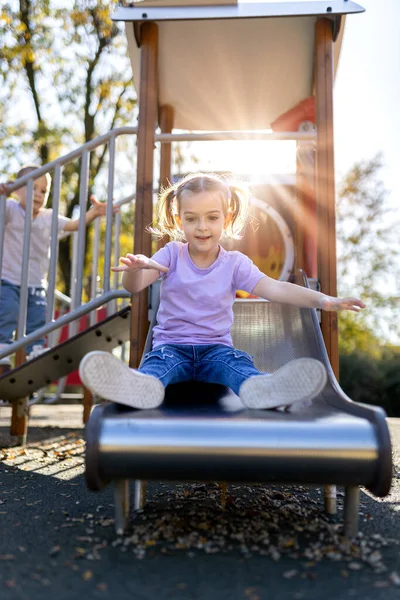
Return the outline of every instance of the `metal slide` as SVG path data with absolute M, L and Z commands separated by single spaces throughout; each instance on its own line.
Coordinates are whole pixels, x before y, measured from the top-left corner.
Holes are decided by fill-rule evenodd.
M 245 410 L 239 400 L 230 390 L 217 385 L 194 383 L 170 385 L 167 389 L 165 404 L 157 410 L 139 411 L 118 405 L 104 404 L 95 407 L 87 425 L 86 481 L 91 490 L 101 490 L 110 480 L 116 483 L 116 501 L 117 531 L 123 531 L 127 521 L 129 505 L 129 479 L 135 479 L 140 490 L 140 480 L 189 480 L 251 482 L 285 482 L 313 484 L 336 484 L 345 486 L 345 532 L 353 536 L 357 529 L 359 486 L 364 486 L 377 496 L 385 496 L 389 491 L 392 474 L 390 437 L 383 409 L 354 403 L 342 391 L 331 369 L 322 337 L 316 311 L 271 303 L 261 300 L 237 300 L 234 306 L 235 319 L 232 334 L 235 347 L 252 354 L 259 370 L 273 372 L 290 360 L 301 357 L 312 357 L 324 362 L 328 372 L 328 384 L 309 408 L 297 413 L 282 412 L 277 410 Z M 152 337 L 149 331 L 148 346 Z

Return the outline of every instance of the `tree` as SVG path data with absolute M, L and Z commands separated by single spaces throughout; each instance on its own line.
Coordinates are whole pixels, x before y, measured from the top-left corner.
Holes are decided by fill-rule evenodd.
M 395 335 L 400 333 L 399 318 L 400 303 L 398 294 L 393 291 L 400 275 L 400 252 L 396 235 L 398 229 L 391 211 L 388 207 L 388 196 L 383 183 L 379 178 L 379 173 L 382 166 L 382 156 L 378 155 L 371 159 L 356 163 L 346 176 L 338 189 L 337 208 L 338 274 L 338 287 L 340 296 L 356 295 L 360 297 L 367 303 L 367 309 L 359 314 L 342 313 L 339 318 L 339 331 L 340 349 L 342 353 L 349 353 L 357 349 L 376 356 L 381 354 L 383 344 L 381 340 L 388 337 L 388 332 Z
M 353 401 L 376 405 L 381 403 L 382 398 L 382 392 L 383 380 L 379 360 L 374 360 L 369 354 L 356 350 L 353 353 L 340 357 L 340 385 Z
M 129 63 L 126 53 L 126 40 L 118 25 L 112 22 L 111 16 L 117 0 L 76 0 L 63 6 L 51 0 L 8 0 L 0 10 L 0 20 L 4 33 L 0 41 L 1 78 L 0 103 L 1 124 L 0 129 L 0 167 L 7 175 L 17 170 L 22 163 L 39 161 L 44 164 L 115 127 L 132 124 L 136 102 Z M 69 217 L 78 201 L 79 187 L 79 164 L 73 163 L 65 167 L 63 175 L 62 198 L 66 206 L 65 213 Z M 93 190 L 94 183 L 107 159 L 107 147 L 91 152 L 90 159 L 89 186 Z M 70 238 L 60 243 L 60 266 L 66 289 L 68 289 L 70 272 Z M 13 117 L 18 106 L 18 118 Z
M 400 347 L 395 347 L 387 346 L 384 350 L 381 361 L 382 377 L 384 381 L 384 385 L 382 401 L 384 407 L 385 406 L 389 416 L 400 417 Z

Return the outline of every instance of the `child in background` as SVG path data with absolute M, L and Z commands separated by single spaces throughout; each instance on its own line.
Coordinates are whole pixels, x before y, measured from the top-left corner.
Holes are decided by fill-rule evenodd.
M 269 301 L 330 311 L 349 310 L 358 311 L 366 306 L 359 300 L 352 298 L 340 299 L 290 283 L 275 280 L 262 273 L 247 256 L 237 251 L 226 251 L 219 243 L 221 236 L 238 237 L 247 220 L 248 192 L 240 186 L 216 175 L 194 174 L 184 178 L 161 193 L 158 208 L 158 227 L 149 231 L 160 236 L 167 235 L 176 240 L 168 243 L 150 259 L 146 256 L 129 254 L 119 260 L 123 264 L 113 270 L 123 271 L 122 284 L 128 292 L 138 293 L 162 276 L 157 324 L 154 328 L 152 350 L 147 354 L 138 370 L 131 369 L 110 353 L 95 351 L 86 355 L 80 363 L 80 376 L 84 384 L 98 396 L 136 408 L 155 408 L 162 403 L 166 386 L 173 383 L 193 380 L 226 385 L 238 394 L 245 406 L 256 409 L 286 407 L 308 401 L 320 393 L 326 384 L 327 376 L 324 365 L 315 359 L 303 358 L 289 362 L 273 374 L 259 373 L 249 355 L 233 347 L 230 331 L 233 321 L 232 307 L 237 290 L 243 290 Z
M 1 274 L 0 307 L 0 352 L 13 342 L 13 334 L 17 325 L 19 308 L 26 202 L 26 186 L 16 191 L 17 200 L 6 198 L 4 246 Z M 51 178 L 48 173 L 34 180 L 33 195 L 33 209 L 28 276 L 28 297 L 26 335 L 45 325 L 46 319 L 46 283 L 49 264 L 50 237 L 51 231 L 52 209 L 45 208 L 50 189 Z M 86 225 L 106 213 L 106 204 L 91 196 L 92 207 L 86 213 Z M 58 232 L 78 231 L 79 221 L 58 215 Z M 30 358 L 41 353 L 44 349 L 46 339 L 42 338 L 27 346 L 26 351 Z M 34 164 L 22 168 L 17 174 L 17 179 L 39 168 Z M 8 184 L 0 184 L 0 194 L 8 194 Z M 11 362 L 8 356 L 0 360 L 0 365 L 10 366 Z

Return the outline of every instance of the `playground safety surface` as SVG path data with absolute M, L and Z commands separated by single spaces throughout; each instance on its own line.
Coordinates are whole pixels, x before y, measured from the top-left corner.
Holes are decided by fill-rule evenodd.
M 349 543 L 341 536 L 342 489 L 338 488 L 338 517 L 326 517 L 323 511 L 323 490 L 301 486 L 262 486 L 229 484 L 227 492 L 225 510 L 221 506 L 221 488 L 216 484 L 192 483 L 184 484 L 154 483 L 149 485 L 147 506 L 132 522 L 126 536 L 118 537 L 114 532 L 112 488 L 99 493 L 88 492 L 83 478 L 84 446 L 81 406 L 75 405 L 38 405 L 31 407 L 28 443 L 25 448 L 13 447 L 8 432 L 10 409 L 0 405 L 0 596 L 6 600 L 71 599 L 83 594 L 88 598 L 191 600 L 199 599 L 236 600 L 292 599 L 297 600 L 364 598 L 374 600 L 399 598 L 400 587 L 400 419 L 388 419 L 394 448 L 395 469 L 391 494 L 385 499 L 372 498 L 364 489 L 361 493 L 360 535 Z

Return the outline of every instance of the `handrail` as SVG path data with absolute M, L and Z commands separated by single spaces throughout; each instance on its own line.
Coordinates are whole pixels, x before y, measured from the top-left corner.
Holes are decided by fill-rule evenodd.
M 53 214 L 51 226 L 50 261 L 49 267 L 46 324 L 29 335 L 25 335 L 27 313 L 29 254 L 32 219 L 26 218 L 22 259 L 22 273 L 20 293 L 20 309 L 18 319 L 18 339 L 0 352 L 0 358 L 9 355 L 70 322 L 70 333 L 74 331 L 74 321 L 84 314 L 92 312 L 90 319 L 92 325 L 95 319 L 94 309 L 106 302 L 108 315 L 116 311 L 116 298 L 128 298 L 129 294 L 116 289 L 118 284 L 116 274 L 111 282 L 112 254 L 114 267 L 118 262 L 119 248 L 120 215 L 113 216 L 113 206 L 121 206 L 135 199 L 136 193 L 114 202 L 113 196 L 116 143 L 116 138 L 122 135 L 137 135 L 138 127 L 119 127 L 86 143 L 72 151 L 23 176 L 8 185 L 8 194 L 27 185 L 26 204 L 26 215 L 32 215 L 33 201 L 33 181 L 48 172 L 54 172 L 53 193 Z M 71 297 L 62 295 L 64 303 L 68 305 L 70 312 L 54 321 L 54 310 L 55 300 L 61 293 L 56 290 L 58 255 L 58 212 L 61 188 L 62 166 L 80 157 L 79 223 L 78 232 L 73 233 Z M 90 152 L 100 146 L 108 144 L 109 155 L 106 218 L 104 247 L 100 249 L 100 222 L 96 219 L 89 302 L 82 307 L 84 260 L 86 237 L 85 215 L 87 202 Z M 155 141 L 159 143 L 169 143 L 175 141 L 244 140 L 315 140 L 315 131 L 304 132 L 230 131 L 208 131 L 185 133 L 155 133 Z M 4 217 L 0 227 L 0 270 L 2 258 L 4 237 Z M 104 268 L 102 274 L 97 274 L 100 251 L 104 256 Z M 5 198 L 3 194 L 0 199 L 0 217 L 5 214 Z M 101 282 L 102 296 L 96 297 L 98 278 Z M 115 289 L 111 290 L 111 284 Z
M 55 290 L 55 295 L 56 299 L 60 301 L 60 303 L 70 306 L 71 304 L 71 298 L 60 291 L 56 289 Z
M 7 348 L 0 352 L 0 359 L 7 355 L 12 354 L 23 347 L 49 333 L 72 322 L 95 309 L 117 298 L 131 298 L 131 293 L 121 290 L 112 290 L 98 297 L 79 307 L 74 309 L 70 312 L 38 329 L 34 332 L 11 344 Z
M 122 127 L 110 130 L 108 133 L 93 139 L 67 154 L 54 160 L 39 168 L 21 177 L 14 182 L 9 184 L 7 192 L 10 193 L 24 186 L 31 178 L 35 179 L 47 173 L 52 170 L 58 165 L 62 166 L 81 155 L 85 151 L 89 152 L 97 147 L 106 143 L 111 139 L 122 135 L 133 134 L 137 134 L 138 128 L 136 127 Z
M 223 141 L 238 140 L 316 140 L 316 131 L 304 132 L 254 132 L 232 131 L 213 131 L 209 132 L 177 133 L 165 133 L 155 134 L 155 142 L 168 143 L 176 141 L 208 141 L 219 140 Z M 62 166 L 80 156 L 86 151 L 86 153 L 105 143 L 122 135 L 136 135 L 138 131 L 138 127 L 119 127 L 111 130 L 105 134 L 97 137 L 93 139 L 67 154 L 56 159 L 16 180 L 15 182 L 8 184 L 8 194 L 24 186 L 31 178 L 35 179 L 52 170 L 57 166 Z
M 310 131 L 285 132 L 239 131 L 215 131 L 203 132 L 181 133 L 163 133 L 155 134 L 154 138 L 156 142 L 169 143 L 179 141 L 243 141 L 259 140 L 282 141 L 295 141 L 316 140 L 317 135 L 315 130 Z
M 115 139 L 121 135 L 137 135 L 138 127 L 122 127 L 113 129 L 70 152 L 26 174 L 8 185 L 7 194 L 11 193 L 27 185 L 26 204 L 26 216 L 32 215 L 33 203 L 33 181 L 46 173 L 54 171 L 53 194 L 53 211 L 50 240 L 50 262 L 49 266 L 46 320 L 46 326 L 25 337 L 28 299 L 28 276 L 32 219 L 25 218 L 24 242 L 22 256 L 19 309 L 17 330 L 18 334 L 17 343 L 10 344 L 6 350 L 6 355 L 40 337 L 40 332 L 51 332 L 53 328 L 48 326 L 54 319 L 54 309 L 56 289 L 59 238 L 58 233 L 58 218 L 61 187 L 62 166 L 77 158 L 81 157 L 80 174 L 79 205 L 80 209 L 78 232 L 74 236 L 73 253 L 72 262 L 75 274 L 71 292 L 70 307 L 73 312 L 82 302 L 84 258 L 86 239 L 86 229 L 85 216 L 88 192 L 88 180 L 90 152 L 99 146 L 109 143 L 109 164 L 106 218 L 106 241 L 103 253 L 105 257 L 102 289 L 106 292 L 110 290 L 110 277 L 113 217 L 113 193 L 115 154 Z M 0 196 L 0 224 L 0 276 L 2 263 L 5 229 L 5 193 Z M 135 196 L 134 194 L 117 202 L 117 207 L 130 202 Z M 114 245 L 114 261 L 118 261 L 119 246 L 116 241 Z M 117 307 L 115 302 L 108 306 L 108 314 Z M 99 246 L 95 249 L 99 253 Z M 97 273 L 93 278 L 97 279 Z M 5 349 L 0 356 L 4 355 Z

